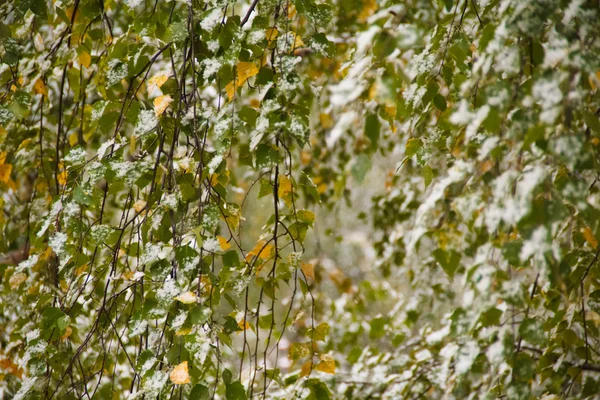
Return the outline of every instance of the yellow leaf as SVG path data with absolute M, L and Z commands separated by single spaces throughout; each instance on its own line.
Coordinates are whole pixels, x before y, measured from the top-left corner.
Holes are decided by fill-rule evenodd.
M 71 134 L 70 134 L 68 138 L 70 146 L 75 146 L 78 142 L 78 134 L 79 133 L 75 132 Z
M 335 374 L 335 368 L 336 368 L 334 359 L 331 355 L 325 354 L 321 354 L 323 355 L 320 355 L 321 362 L 317 365 L 316 369 L 319 371 L 331 374 Z
M 268 28 L 270 29 L 266 29 L 265 33 L 268 44 L 270 47 L 271 42 L 276 39 L 278 35 L 278 31 L 277 28 Z
M 260 101 L 258 99 L 254 98 L 249 101 L 250 108 L 251 107 L 256 109 L 260 107 Z
M 311 264 L 302 262 L 301 265 L 301 269 L 304 274 L 307 278 L 315 279 L 314 270 L 314 266 Z
M 83 51 L 79 56 L 79 60 L 80 64 L 86 68 L 90 68 L 89 67 L 91 63 L 91 56 L 87 51 Z
M 211 175 L 211 186 L 215 187 L 216 186 L 219 184 L 219 180 L 218 182 L 219 175 L 216 173 L 215 173 Z
M 192 328 L 183 328 L 177 331 L 176 331 L 175 335 L 178 336 L 184 336 L 189 334 L 193 332 Z
M 386 105 L 384 108 L 389 117 L 394 118 L 395 118 L 397 111 L 396 105 Z
M 331 116 L 329 114 L 321 113 L 319 117 L 320 119 L 321 124 L 323 128 L 328 129 L 332 127 L 333 127 L 333 120 Z
M 158 74 L 149 79 L 148 83 L 150 84 L 148 85 L 154 85 L 159 88 L 168 80 L 168 76 L 166 74 L 162 73 L 163 74 Z
M 22 283 L 26 281 L 27 277 L 26 273 L 20 272 L 15 274 L 10 277 L 9 282 L 11 289 L 15 289 L 19 287 Z
M 191 382 L 188 369 L 188 362 L 184 361 L 173 369 L 170 374 L 170 379 L 172 383 L 177 385 L 186 384 Z
M 304 42 L 303 42 L 301 37 L 297 34 L 295 35 L 294 46 L 292 47 L 297 48 L 303 47 L 305 46 Z
M 68 175 L 67 171 L 64 170 L 60 172 L 58 176 L 58 180 L 59 184 L 64 186 L 67 182 L 67 179 Z
M 65 330 L 65 332 L 61 337 L 62 340 L 66 340 L 67 339 L 71 336 L 72 332 L 72 328 L 69 326 L 67 326 Z
M 225 88 L 228 98 L 230 101 L 233 99 L 235 92 L 236 88 L 243 86 L 247 79 L 258 74 L 258 69 L 254 63 L 250 62 L 240 62 L 237 66 L 237 79 L 228 83 Z
M 240 62 L 237 66 L 237 81 L 238 79 L 237 85 L 238 87 L 243 85 L 247 79 L 258 74 L 259 71 L 255 64 L 251 62 Z
M 357 18 L 359 22 L 366 22 L 369 17 L 373 14 L 378 7 L 376 0 L 363 0 L 363 4 L 364 6 L 360 12 Z
M 247 254 L 246 259 L 248 261 L 253 257 L 251 256 L 256 256 L 264 260 L 270 257 L 271 251 L 274 247 L 270 244 L 266 244 L 265 240 L 260 240 L 255 246 L 252 251 Z
M 588 243 L 591 246 L 595 249 L 596 249 L 598 245 L 598 241 L 597 240 L 594 236 L 591 229 L 589 227 L 585 227 L 587 228 L 582 229 L 582 233 L 585 239 Z
M 288 17 L 289 19 L 293 19 L 296 14 L 296 9 L 295 7 L 291 2 L 288 6 Z
M 232 81 L 228 83 L 225 88 L 229 100 L 230 102 L 233 98 L 235 93 L 236 88 L 234 84 L 234 81 Z
M 88 269 L 89 265 L 87 264 L 83 264 L 82 266 L 78 267 L 75 271 L 75 276 L 80 276 Z
M 243 319 L 238 322 L 238 327 L 242 330 L 246 330 L 250 328 L 250 324 L 246 321 Z
M 229 243 L 228 243 L 227 239 L 221 236 L 217 236 L 221 249 L 224 251 L 229 250 L 227 249 L 231 248 L 231 244 Z
M 190 291 L 183 293 L 176 297 L 175 299 L 180 302 L 184 304 L 190 304 L 195 303 L 197 302 L 197 298 L 196 294 Z
M 145 208 L 147 203 L 143 200 L 139 199 L 133 205 L 134 210 L 138 213 L 139 213 Z
M 53 252 L 52 248 L 49 245 L 41 255 L 40 254 L 39 260 L 41 261 L 45 261 L 49 259 Z
M 13 83 L 10 88 L 11 91 L 14 92 L 18 89 L 17 88 Z
M 136 137 L 137 136 L 134 135 L 130 136 L 129 150 L 130 154 L 134 154 L 136 150 Z
M 284 175 L 280 175 L 279 178 L 278 196 L 283 200 L 288 207 L 292 207 L 292 193 L 293 189 L 291 181 L 288 177 Z
M 47 96 L 48 93 L 47 88 L 42 79 L 40 78 L 38 78 L 34 84 L 34 86 L 33 87 L 36 94 L 41 94 Z
M 210 295 L 212 292 L 212 286 L 210 278 L 206 275 L 202 275 L 200 279 L 202 286 L 203 294 Z
M 159 116 L 164 113 L 164 112 L 169 105 L 173 100 L 169 95 L 158 96 L 154 101 L 154 107 L 156 116 Z
M 303 165 L 307 165 L 311 162 L 312 156 L 310 152 L 308 151 L 302 151 L 300 155 L 300 160 L 302 164 Z
M 64 185 L 67 183 L 68 173 L 64 168 L 64 166 L 62 162 L 61 163 L 60 161 L 59 166 L 60 171 L 57 177 L 58 182 L 60 185 Z
M 4 164 L 6 159 L 7 153 L 5 152 L 1 152 L 0 155 L 0 165 Z
M 7 183 L 10 179 L 10 175 L 12 171 L 12 165 L 10 164 L 2 164 L 4 165 L 0 165 L 0 182 Z
M 289 357 L 291 360 L 293 364 L 297 361 L 301 359 L 310 355 L 311 354 L 311 350 L 308 344 L 304 343 L 294 343 L 290 346 L 289 351 Z
M 312 369 L 312 361 L 308 360 L 310 361 L 308 361 L 302 365 L 301 370 L 300 377 L 308 376 L 310 373 Z

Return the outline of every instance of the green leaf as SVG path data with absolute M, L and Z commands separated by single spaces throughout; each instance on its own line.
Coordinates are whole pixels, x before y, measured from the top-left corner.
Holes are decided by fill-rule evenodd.
M 356 160 L 352 166 L 352 175 L 358 183 L 362 183 L 365 179 L 365 177 L 371 168 L 371 159 L 368 155 L 363 153 L 356 158 Z
M 326 57 L 331 58 L 336 55 L 336 44 L 328 40 L 325 34 L 321 33 L 316 33 L 308 39 L 308 43 L 309 47 L 319 54 Z
M 388 322 L 387 318 L 383 317 L 379 317 L 371 320 L 370 325 L 370 329 L 369 336 L 371 340 L 381 339 L 386 333 L 386 326 Z
M 325 28 L 331 23 L 333 6 L 330 4 L 324 3 L 318 4 L 313 0 L 294 0 L 294 4 L 299 13 L 305 17 L 313 26 L 318 27 Z
M 310 379 L 306 382 L 306 386 L 310 389 L 310 395 L 307 399 L 314 400 L 330 400 L 332 395 L 329 389 L 325 383 L 317 379 Z
M 421 139 L 417 138 L 412 138 L 407 141 L 405 153 L 406 157 L 410 158 L 411 157 L 415 155 L 421 148 L 422 147 L 422 143 Z
M 309 336 L 311 336 L 311 331 L 312 333 L 312 339 L 314 340 L 321 341 L 325 341 L 326 338 L 329 333 L 330 329 L 330 325 L 325 322 L 321 322 L 314 330 L 309 331 Z
M 597 133 L 600 133 L 600 121 L 598 117 L 594 114 L 588 111 L 584 111 L 583 114 L 584 120 L 587 126 L 591 129 Z
M 226 394 L 225 396 L 227 400 L 247 400 L 246 392 L 244 387 L 240 381 L 236 381 L 231 384 L 226 384 Z
M 368 137 L 371 142 L 371 151 L 375 151 L 379 145 L 379 141 L 381 125 L 378 115 L 374 113 L 369 113 L 366 118 L 365 121 L 364 133 L 366 137 Z
M 436 260 L 440 265 L 446 274 L 452 279 L 453 279 L 455 273 L 458 268 L 461 259 L 461 255 L 453 250 L 448 252 L 439 248 L 433 251 L 433 255 Z
M 201 384 L 196 384 L 192 389 L 189 396 L 190 399 L 199 400 L 209 400 L 210 398 L 210 393 L 208 387 L 205 386 Z
M 435 95 L 433 101 L 435 107 L 439 110 L 443 112 L 444 111 L 447 109 L 447 106 L 445 97 L 441 95 L 439 93 Z
M 425 165 L 422 169 L 422 174 L 426 188 L 430 185 L 433 179 L 433 170 L 427 165 Z

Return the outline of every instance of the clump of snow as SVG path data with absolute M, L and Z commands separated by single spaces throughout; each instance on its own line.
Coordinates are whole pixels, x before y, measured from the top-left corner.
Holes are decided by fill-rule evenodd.
M 113 146 L 114 144 L 114 138 L 102 143 L 99 147 L 97 153 L 98 159 L 101 160 L 104 156 L 109 147 Z
M 336 124 L 329 133 L 326 139 L 326 143 L 328 148 L 332 148 L 342 136 L 352 125 L 358 116 L 355 111 L 349 111 L 342 114 L 339 118 Z
M 352 64 L 343 80 L 338 85 L 332 85 L 330 89 L 331 93 L 330 101 L 332 105 L 341 107 L 357 99 L 366 87 L 366 83 L 363 78 L 371 63 L 371 57 L 365 57 Z
M 458 353 L 456 362 L 455 367 L 455 371 L 458 375 L 462 375 L 470 370 L 473 363 L 479 354 L 480 350 L 478 345 L 476 341 L 470 340 L 461 347 Z
M 202 29 L 209 32 L 213 30 L 220 22 L 223 17 L 223 11 L 219 8 L 214 8 L 205 16 L 203 16 L 200 25 Z
M 37 234 L 38 237 L 42 237 L 49 227 L 51 223 L 55 221 L 59 213 L 62 209 L 62 203 L 60 199 L 58 199 L 53 205 L 51 210 L 41 227 Z
M 138 118 L 134 130 L 134 135 L 139 136 L 148 132 L 152 130 L 157 126 L 158 120 L 155 114 L 154 110 L 141 110 L 138 115 Z
M 76 147 L 71 149 L 69 153 L 63 159 L 66 163 L 75 165 L 84 163 L 86 159 L 86 150 L 81 147 Z
M 208 58 L 204 60 L 203 59 L 202 64 L 204 68 L 203 74 L 203 78 L 206 80 L 208 79 L 217 73 L 221 68 L 223 64 L 221 60 L 214 58 Z

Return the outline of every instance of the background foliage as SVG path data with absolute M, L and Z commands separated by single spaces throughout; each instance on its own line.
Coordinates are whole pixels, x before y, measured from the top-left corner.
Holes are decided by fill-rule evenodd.
M 10 0 L 0 4 L 0 239 L 0 398 L 63 398 L 307 398 L 311 399 L 418 398 L 594 398 L 600 391 L 599 149 L 600 141 L 600 9 L 598 2 L 579 0 L 327 0 L 254 0 L 250 3 L 224 0 Z

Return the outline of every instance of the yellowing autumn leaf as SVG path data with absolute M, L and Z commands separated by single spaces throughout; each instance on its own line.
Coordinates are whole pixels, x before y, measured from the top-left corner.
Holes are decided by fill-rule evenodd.
M 0 165 L 0 182 L 7 183 L 9 182 L 11 171 L 12 173 L 12 165 L 10 164 L 2 164 L 4 165 Z
M 169 95 L 158 96 L 155 100 L 154 98 L 154 102 L 155 116 L 159 116 L 164 113 L 164 112 L 169 105 L 173 100 Z
M 312 369 L 312 361 L 308 360 L 310 361 L 308 361 L 302 365 L 301 370 L 300 377 L 304 377 L 309 375 Z
M 260 240 L 255 246 L 252 250 L 252 251 L 247 254 L 246 259 L 247 261 L 251 260 L 252 256 L 256 256 L 264 260 L 270 257 L 271 251 L 274 247 L 270 244 L 264 244 L 267 243 L 263 240 Z
M 194 330 L 191 328 L 182 328 L 177 331 L 176 331 L 175 335 L 178 336 L 182 336 L 189 335 Z
M 366 22 L 366 21 L 375 11 L 378 7 L 376 0 L 364 0 L 362 5 L 364 5 L 359 14 L 357 18 L 359 22 Z
M 309 356 L 311 353 L 309 345 L 305 343 L 294 343 L 290 346 L 289 353 L 289 357 L 292 361 L 292 363 L 294 363 L 302 358 Z
M 231 102 L 234 96 L 236 88 L 243 86 L 247 79 L 258 74 L 259 71 L 256 65 L 252 62 L 240 62 L 237 66 L 237 79 L 234 81 L 228 83 L 225 88 L 228 98 Z
M 224 251 L 228 250 L 231 246 L 231 245 L 232 244 L 228 243 L 227 239 L 221 236 L 217 236 L 221 249 Z
M 186 304 L 190 304 L 195 303 L 197 302 L 197 298 L 196 294 L 190 291 L 183 293 L 176 297 L 175 299 L 180 302 Z
M 232 81 L 228 83 L 225 88 L 226 94 L 227 92 L 228 99 L 230 102 L 233 98 L 235 93 L 236 87 L 234 84 L 234 81 Z
M 59 165 L 59 172 L 57 178 L 58 183 L 61 185 L 65 185 L 67 182 L 68 174 L 66 170 L 65 171 L 64 166 L 62 162 L 60 162 Z
M 596 249 L 598 245 L 598 241 L 597 240 L 594 236 L 592 231 L 589 227 L 585 227 L 587 228 L 582 229 L 582 233 L 586 241 L 589 245 L 595 249 Z
M 27 277 L 26 273 L 20 272 L 15 274 L 10 277 L 9 282 L 11 289 L 15 289 L 19 287 L 22 283 L 26 281 Z
M 79 56 L 79 60 L 80 64 L 86 68 L 90 68 L 89 67 L 91 63 L 91 56 L 87 51 L 83 51 Z
M 269 47 L 271 44 L 271 42 L 277 38 L 279 32 L 278 32 L 277 28 L 268 28 L 270 29 L 266 29 L 265 34 Z
M 294 44 L 293 48 L 297 48 L 304 47 L 305 45 L 301 37 L 297 34 L 295 36 Z
M 288 177 L 284 175 L 280 175 L 279 180 L 278 195 L 285 203 L 288 207 L 292 207 L 292 191 L 293 189 L 291 181 Z
M 307 278 L 315 279 L 314 270 L 314 266 L 311 264 L 302 262 L 301 265 L 301 269 L 304 274 Z
M 237 85 L 242 86 L 248 78 L 257 75 L 259 71 L 257 67 L 254 63 L 250 62 L 240 62 L 237 66 L 237 76 L 238 80 Z
M 238 322 L 238 327 L 242 330 L 246 330 L 250 328 L 250 324 L 246 321 L 243 319 Z
M 185 361 L 175 367 L 171 372 L 169 377 L 172 383 L 178 385 L 186 384 L 191 382 L 189 374 L 188 366 L 188 362 Z
M 249 100 L 249 106 L 256 109 L 260 107 L 260 100 L 259 100 L 255 98 Z
M 70 146 L 74 146 L 78 143 L 79 135 L 78 137 L 78 132 L 74 132 L 69 135 L 68 139 Z
M 163 73 L 159 73 L 148 80 L 148 85 L 151 86 L 155 86 L 159 89 L 168 79 L 168 78 L 167 74 Z
M 47 96 L 48 92 L 47 88 L 42 79 L 40 78 L 38 78 L 34 84 L 34 86 L 33 87 L 36 94 L 41 94 L 45 96 Z
M 336 368 L 334 359 L 331 355 L 325 354 L 321 354 L 323 355 L 320 355 L 321 362 L 318 363 L 316 367 L 317 370 L 323 372 L 331 374 L 335 374 L 335 368 Z
M 133 205 L 134 210 L 138 213 L 140 213 L 146 206 L 146 201 L 139 199 Z
M 65 330 L 65 333 L 61 336 L 61 340 L 65 340 L 67 339 L 71 336 L 73 331 L 71 327 L 69 326 L 67 326 Z
M 7 156 L 7 153 L 5 152 L 1 152 L 0 155 L 0 165 L 4 164 Z

